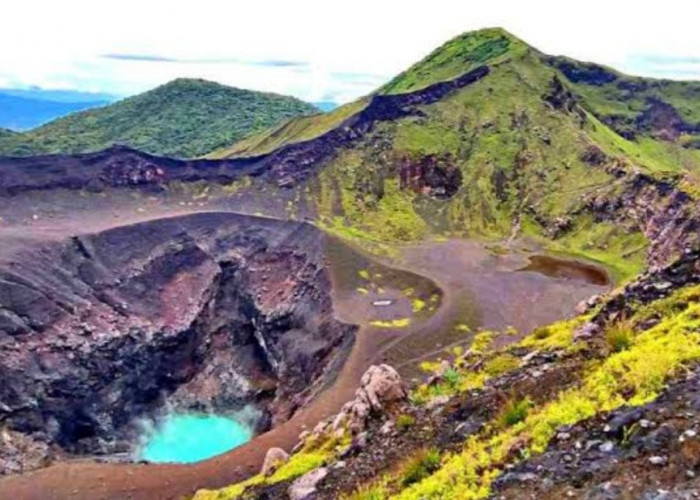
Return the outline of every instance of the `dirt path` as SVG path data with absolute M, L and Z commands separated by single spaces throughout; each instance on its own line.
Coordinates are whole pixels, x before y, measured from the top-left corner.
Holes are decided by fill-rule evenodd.
M 342 254 L 338 260 L 344 267 L 334 280 L 334 291 L 339 316 L 344 320 L 365 323 L 359 330 L 355 344 L 335 383 L 289 421 L 229 453 L 192 465 L 109 464 L 86 461 L 66 462 L 24 475 L 8 477 L 0 481 L 0 499 L 145 499 L 186 497 L 201 488 L 219 488 L 258 472 L 268 447 L 277 446 L 288 449 L 294 445 L 300 432 L 339 410 L 340 406 L 352 397 L 362 374 L 370 364 L 382 361 L 405 367 L 408 374 L 417 360 L 465 338 L 465 334 L 454 329 L 457 324 L 501 329 L 510 324 L 524 331 L 569 314 L 577 302 L 605 288 L 578 281 L 548 277 L 536 272 L 518 272 L 527 262 L 527 253 L 517 252 L 503 256 L 495 255 L 476 242 L 455 241 L 425 243 L 403 249 L 402 259 L 394 266 L 427 278 L 416 277 L 417 286 L 430 286 L 433 282 L 441 289 L 442 297 L 435 310 L 400 329 L 373 328 L 367 324 L 368 316 L 377 311 L 370 306 L 373 298 L 357 291 L 356 284 L 346 278 L 357 275 L 363 266 L 379 266 L 383 272 L 375 272 L 376 276 L 390 274 L 389 262 L 378 262 L 364 255 L 351 259 Z M 379 294 L 388 294 L 396 301 L 383 314 L 405 314 L 408 298 L 400 296 L 405 273 L 376 288 Z M 66 228 L 46 228 L 46 236 L 58 237 Z M 93 230 L 101 225 L 98 218 L 82 227 Z

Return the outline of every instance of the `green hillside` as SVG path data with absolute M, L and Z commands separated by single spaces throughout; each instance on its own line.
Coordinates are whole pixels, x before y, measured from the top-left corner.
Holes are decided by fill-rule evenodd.
M 74 153 L 103 149 L 115 143 L 124 144 L 150 153 L 180 157 L 195 157 L 240 140 L 249 134 L 278 124 L 290 118 L 317 113 L 317 109 L 311 105 L 291 97 L 234 88 L 202 80 L 179 79 L 152 90 L 105 107 L 78 113 L 56 120 L 36 129 L 9 137 L 0 137 L 0 155 L 29 155 L 43 153 Z
M 549 57 L 500 29 L 488 29 L 456 37 L 381 88 L 375 95 L 388 97 L 417 91 L 454 79 L 480 66 L 489 66 L 489 75 L 401 118 L 379 122 L 326 160 L 312 179 L 296 193 L 297 199 L 313 206 L 321 223 L 328 229 L 363 241 L 384 242 L 416 241 L 431 235 L 480 237 L 500 239 L 516 234 L 544 241 L 552 249 L 586 256 L 606 263 L 618 277 L 631 276 L 642 267 L 646 253 L 646 239 L 639 229 L 611 220 L 601 220 L 586 207 L 592 196 L 613 200 L 623 188 L 612 169 L 618 165 L 631 172 L 636 169 L 664 178 L 700 180 L 700 150 L 693 131 L 700 122 L 700 100 L 694 98 L 700 84 L 635 78 L 566 59 Z M 301 118 L 250 137 L 234 146 L 214 152 L 213 157 L 232 157 L 265 154 L 283 146 L 321 137 L 371 105 L 372 95 L 324 115 Z M 436 186 L 435 179 L 458 170 L 443 186 Z
M 367 104 L 366 99 L 362 99 L 337 108 L 325 114 L 306 116 L 287 121 L 276 127 L 253 134 L 230 147 L 223 148 L 207 155 L 212 158 L 243 157 L 269 153 L 289 143 L 311 140 L 338 126 L 346 119 L 362 110 Z

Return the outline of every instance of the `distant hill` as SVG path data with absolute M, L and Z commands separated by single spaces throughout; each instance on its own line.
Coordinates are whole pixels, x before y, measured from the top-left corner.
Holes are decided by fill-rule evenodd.
M 74 112 L 108 104 L 108 101 L 62 102 L 23 97 L 7 93 L 0 89 L 0 126 L 19 131 L 30 129 L 41 125 L 47 122 Z
M 223 146 L 234 143 L 251 133 L 276 125 L 290 118 L 318 113 L 318 108 L 292 97 L 234 88 L 202 80 L 178 79 L 160 87 L 101 108 L 80 112 L 54 121 L 31 131 L 0 139 L 0 154 L 23 156 L 44 153 L 73 153 L 100 150 L 116 143 L 130 146 L 154 154 L 182 157 L 195 157 Z

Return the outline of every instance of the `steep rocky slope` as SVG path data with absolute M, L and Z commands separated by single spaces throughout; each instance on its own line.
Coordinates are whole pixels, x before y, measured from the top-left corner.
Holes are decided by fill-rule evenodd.
M 46 153 L 73 153 L 95 151 L 117 144 L 128 145 L 151 153 L 186 158 L 195 157 L 241 139 L 247 135 L 295 117 L 318 113 L 314 106 L 291 97 L 234 88 L 202 80 L 178 79 L 152 90 L 100 108 L 76 113 L 13 137 L 0 140 L 0 154 L 25 156 Z
M 201 214 L 154 221 L 61 240 L 30 243 L 4 238 L 0 271 L 0 419 L 3 423 L 3 446 L 0 450 L 0 473 L 27 471 L 64 456 L 130 453 L 139 432 L 136 419 L 157 415 L 163 408 L 231 412 L 245 408 L 256 410 L 260 416 L 251 423 L 259 432 L 288 419 L 324 383 L 330 381 L 353 343 L 353 328 L 333 319 L 328 272 L 322 260 L 324 236 L 311 226 L 223 214 Z

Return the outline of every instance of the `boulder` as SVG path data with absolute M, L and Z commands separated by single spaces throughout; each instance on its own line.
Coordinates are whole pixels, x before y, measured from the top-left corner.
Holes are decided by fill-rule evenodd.
M 573 334 L 573 340 L 575 341 L 586 340 L 590 339 L 600 332 L 600 328 L 596 323 L 589 322 L 582 325 L 575 330 Z
M 357 397 L 362 398 L 369 402 L 372 409 L 378 411 L 382 410 L 384 404 L 402 400 L 407 396 L 400 376 L 393 367 L 385 364 L 378 366 L 371 366 L 362 377 L 361 382 L 361 386 L 356 393 Z
M 272 474 L 284 463 L 289 459 L 289 454 L 284 450 L 274 446 L 267 451 L 261 471 L 262 476 L 268 476 Z
M 288 489 L 288 493 L 290 500 L 307 500 L 314 497 L 313 496 L 316 492 L 316 486 L 328 473 L 328 469 L 323 467 L 315 469 L 305 474 L 294 481 Z
M 333 421 L 332 428 L 336 430 L 342 428 L 346 422 L 350 430 L 356 434 L 364 430 L 367 420 L 372 412 L 381 413 L 389 404 L 404 400 L 407 396 L 400 376 L 396 370 L 388 365 L 384 364 L 377 366 L 372 366 L 362 375 L 360 387 L 356 391 L 354 399 L 344 405 Z

